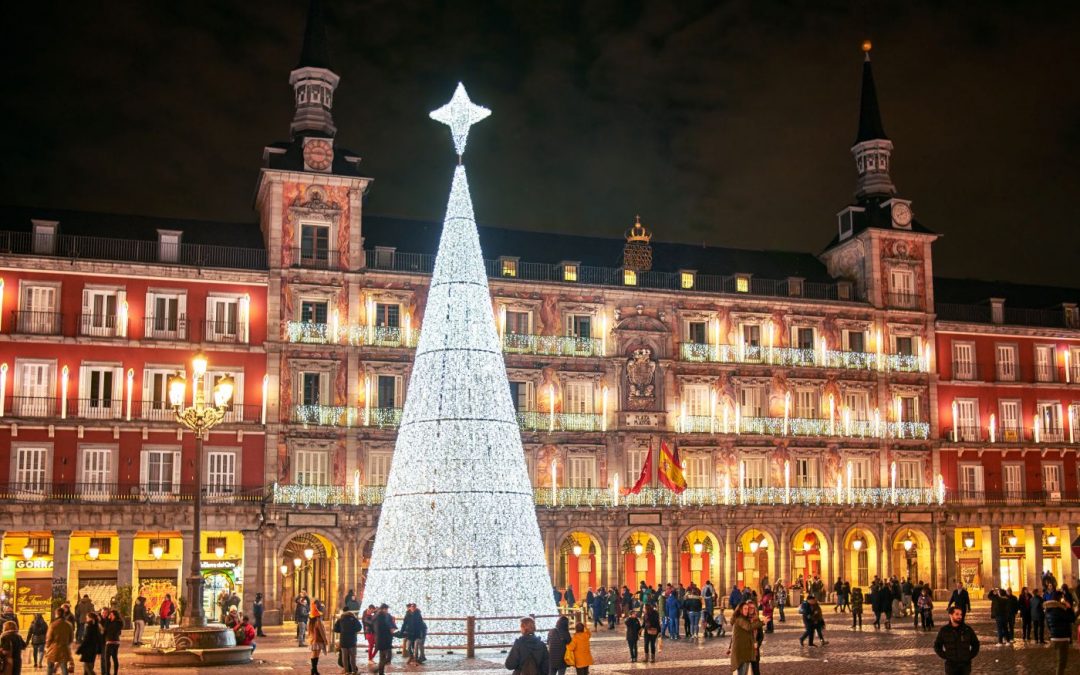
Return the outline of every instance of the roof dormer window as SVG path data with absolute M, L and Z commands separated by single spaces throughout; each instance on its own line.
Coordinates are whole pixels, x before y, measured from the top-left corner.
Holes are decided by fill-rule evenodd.
M 32 234 L 33 239 L 32 244 L 32 253 L 40 255 L 51 255 L 55 253 L 56 236 L 58 229 L 58 221 L 32 220 L 33 227 Z
M 159 262 L 177 262 L 179 258 L 179 252 L 182 234 L 182 231 L 174 230 L 164 230 L 158 229 L 159 256 Z
M 516 278 L 518 275 L 518 263 L 519 259 L 515 257 L 500 257 L 500 273 L 502 277 Z

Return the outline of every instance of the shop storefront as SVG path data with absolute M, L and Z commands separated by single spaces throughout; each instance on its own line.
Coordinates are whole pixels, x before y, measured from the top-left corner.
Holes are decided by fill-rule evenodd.
M 28 625 L 37 612 L 46 617 L 50 616 L 52 606 L 54 561 L 51 536 L 46 533 L 30 533 L 26 535 L 10 534 L 5 537 L 2 563 L 0 567 L 0 584 L 5 604 L 10 605 L 18 617 L 20 625 Z
M 134 593 L 133 599 L 143 595 L 147 600 L 146 605 L 151 613 L 156 617 L 161 604 L 167 594 L 175 601 L 179 598 L 183 544 L 177 532 L 163 532 L 161 533 L 138 533 L 133 543 Z
M 68 575 L 69 597 L 80 599 L 88 595 L 95 608 L 111 606 L 117 594 L 119 586 L 130 584 L 131 580 L 118 580 L 118 567 L 119 561 L 118 538 L 109 533 L 87 532 L 76 532 L 71 536 Z

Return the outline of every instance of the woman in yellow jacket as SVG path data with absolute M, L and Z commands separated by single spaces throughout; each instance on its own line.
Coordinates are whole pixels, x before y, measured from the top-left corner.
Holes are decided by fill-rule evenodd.
M 566 647 L 564 659 L 567 666 L 574 666 L 577 675 L 588 675 L 589 667 L 594 663 L 591 655 L 590 642 L 591 634 L 586 625 L 582 623 L 577 623 L 574 635 Z

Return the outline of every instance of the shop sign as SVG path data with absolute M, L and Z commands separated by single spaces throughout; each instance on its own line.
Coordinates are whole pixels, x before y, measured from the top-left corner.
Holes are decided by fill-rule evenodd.
M 20 559 L 15 561 L 15 570 L 52 570 L 54 566 L 53 560 L 39 559 L 32 559 L 28 560 L 24 559 Z
M 210 561 L 204 560 L 200 561 L 201 569 L 205 570 L 226 569 L 234 569 L 240 565 L 240 560 L 216 560 Z
M 48 578 L 41 579 L 21 579 L 17 581 L 15 605 L 17 611 L 26 614 L 40 613 L 48 615 L 51 611 L 52 580 Z

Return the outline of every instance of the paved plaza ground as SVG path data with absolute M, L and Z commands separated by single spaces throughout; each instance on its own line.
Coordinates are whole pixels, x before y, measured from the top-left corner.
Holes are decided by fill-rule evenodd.
M 935 632 L 914 631 L 909 619 L 897 620 L 890 631 L 876 630 L 869 624 L 860 632 L 850 630 L 850 614 L 834 614 L 831 606 L 825 606 L 827 646 L 813 648 L 799 647 L 798 638 L 802 631 L 799 615 L 791 611 L 785 624 L 777 624 L 776 633 L 767 636 L 763 649 L 762 672 L 797 675 L 826 673 L 832 675 L 879 673 L 943 673 L 942 661 L 931 651 Z M 596 662 L 589 673 L 599 675 L 652 672 L 662 675 L 714 675 L 731 673 L 725 653 L 729 638 L 716 638 L 702 642 L 664 641 L 656 664 L 630 664 L 621 630 L 611 631 L 603 629 L 593 634 L 593 652 Z M 1047 646 L 1022 644 L 1017 622 L 1017 642 L 1012 646 L 996 646 L 987 603 L 976 603 L 971 618 L 983 647 L 974 665 L 973 673 L 1037 675 L 1055 673 L 1055 657 Z M 228 668 L 169 669 L 169 675 L 216 673 L 309 673 L 308 650 L 296 647 L 292 624 L 267 629 L 268 637 L 259 639 L 254 665 Z M 389 671 L 431 675 L 502 672 L 505 653 L 482 653 L 472 660 L 428 652 L 429 661 L 423 666 L 406 666 L 399 653 Z M 325 655 L 319 666 L 323 675 L 342 672 L 336 665 L 336 655 Z M 1068 672 L 1080 674 L 1080 651 L 1073 644 Z M 121 671 L 130 670 L 131 653 L 121 655 Z M 938 627 L 946 621 L 943 603 L 935 616 Z

